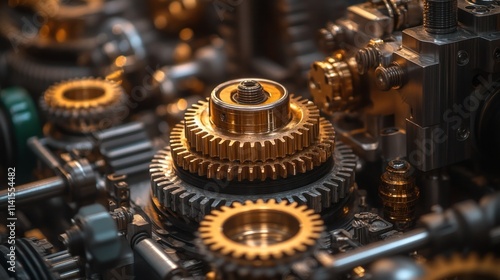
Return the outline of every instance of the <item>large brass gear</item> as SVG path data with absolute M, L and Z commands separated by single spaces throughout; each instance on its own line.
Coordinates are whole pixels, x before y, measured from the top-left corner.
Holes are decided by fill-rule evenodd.
M 222 96 L 225 90 L 234 90 L 234 84 L 242 81 L 238 80 L 229 84 L 224 84 L 215 89 L 209 102 L 201 102 L 188 109 L 185 115 L 185 136 L 191 147 L 203 155 L 232 161 L 251 162 L 273 160 L 291 155 L 315 143 L 319 133 L 319 124 L 320 114 L 318 109 L 312 102 L 299 97 L 295 98 L 288 97 L 288 92 L 284 89 L 279 88 L 269 81 L 259 79 L 264 91 L 270 94 L 269 102 L 258 104 L 246 104 L 240 107 L 234 104 L 226 104 L 231 105 L 237 110 L 227 113 L 216 110 L 214 98 L 219 91 Z M 234 132 L 218 128 L 216 114 L 222 118 L 229 118 L 230 114 L 236 116 L 232 122 L 241 122 L 237 126 L 248 126 L 241 129 L 253 129 L 248 133 L 240 131 Z M 272 121 L 269 115 L 273 115 L 276 120 L 275 130 L 267 130 L 260 127 Z M 277 95 L 282 94 L 285 101 L 279 104 L 276 97 L 275 104 L 271 104 L 273 94 Z M 243 114 L 253 114 L 258 110 L 263 110 L 264 114 L 252 119 Z M 270 105 L 276 106 L 276 113 L 269 109 Z M 229 97 L 226 101 L 221 98 L 220 103 L 229 102 Z M 238 129 L 233 127 L 229 130 Z
M 200 223 L 199 232 L 201 250 L 206 251 L 208 261 L 215 264 L 222 274 L 227 273 L 245 276 L 260 277 L 265 276 L 269 277 L 289 271 L 291 265 L 295 261 L 305 258 L 316 246 L 324 229 L 321 217 L 305 206 L 300 206 L 296 203 L 288 204 L 285 200 L 279 203 L 272 199 L 266 202 L 259 200 L 255 202 L 247 201 L 243 204 L 236 202 L 230 207 L 225 206 L 218 210 L 214 210 Z
M 260 162 L 251 162 L 229 161 L 202 155 L 190 150 L 189 141 L 184 137 L 185 133 L 185 126 L 182 124 L 177 125 L 172 131 L 170 137 L 170 142 L 172 157 L 178 166 L 192 173 L 214 179 L 223 180 L 223 179 L 240 181 L 247 180 L 251 181 L 260 180 L 285 178 L 312 170 L 324 163 L 331 157 L 334 149 L 334 140 L 335 134 L 333 126 L 324 119 L 320 119 L 318 140 L 311 145 L 289 156 L 282 158 Z
M 91 78 L 84 78 L 61 82 L 52 86 L 46 90 L 40 101 L 40 106 L 47 116 L 49 122 L 59 127 L 71 132 L 82 133 L 88 133 L 115 125 L 124 117 L 122 113 L 126 113 L 127 109 L 124 105 L 126 96 L 123 90 L 119 84 L 115 82 L 101 79 Z
M 434 259 L 425 265 L 425 276 L 420 280 L 432 280 L 455 279 L 500 279 L 500 260 L 491 254 L 485 256 L 481 256 L 476 253 L 471 253 L 465 256 L 459 253 L 455 253 L 449 257 L 439 256 Z

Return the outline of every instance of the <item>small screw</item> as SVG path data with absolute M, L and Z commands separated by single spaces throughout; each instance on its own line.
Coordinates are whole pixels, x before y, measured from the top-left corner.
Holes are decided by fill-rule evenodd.
M 468 52 L 464 51 L 465 50 L 460 50 L 458 53 L 457 58 L 457 62 L 459 66 L 463 66 L 468 64 L 470 59 L 469 56 Z
M 375 72 L 376 79 L 376 83 L 380 90 L 387 91 L 391 89 L 398 89 L 402 87 L 406 81 L 406 73 L 402 67 L 398 65 L 392 65 L 386 68 L 381 66 L 376 69 Z
M 494 59 L 497 61 L 495 62 L 500 62 L 500 48 L 496 48 L 494 54 Z
M 401 170 L 407 167 L 407 162 L 403 160 L 396 159 L 389 162 L 389 166 L 394 169 L 399 170 Z
M 470 131 L 468 129 L 464 128 L 459 128 L 457 131 L 457 139 L 460 141 L 464 141 L 469 138 L 470 134 Z

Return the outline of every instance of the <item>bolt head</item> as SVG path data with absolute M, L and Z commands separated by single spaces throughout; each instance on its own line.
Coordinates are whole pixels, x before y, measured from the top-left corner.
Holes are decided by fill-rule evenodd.
M 470 58 L 468 52 L 464 50 L 460 50 L 458 53 L 457 58 L 457 64 L 460 66 L 464 66 L 468 64 L 470 60 Z
M 388 165 L 392 168 L 396 170 L 402 170 L 407 168 L 408 167 L 408 163 L 404 160 L 398 159 L 394 159 L 396 160 L 391 160 Z

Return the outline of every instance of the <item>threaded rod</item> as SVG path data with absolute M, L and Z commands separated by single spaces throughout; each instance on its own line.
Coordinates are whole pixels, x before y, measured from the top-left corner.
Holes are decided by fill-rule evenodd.
M 457 28 L 458 23 L 457 12 L 457 0 L 424 0 L 424 26 L 425 30 L 429 33 L 436 34 L 447 34 L 455 32 Z

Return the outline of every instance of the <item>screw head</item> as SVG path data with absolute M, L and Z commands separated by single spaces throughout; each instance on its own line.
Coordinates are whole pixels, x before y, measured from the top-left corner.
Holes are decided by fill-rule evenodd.
M 393 160 L 391 160 L 388 164 L 390 167 L 396 170 L 403 170 L 403 169 L 407 168 L 408 164 L 405 160 L 397 159 Z
M 460 66 L 464 66 L 468 64 L 470 60 L 470 58 L 468 52 L 464 50 L 460 50 L 458 53 L 457 58 L 457 64 Z
M 494 52 L 494 58 L 496 62 L 500 62 L 500 48 L 496 48 Z
M 457 131 L 457 139 L 460 141 L 464 141 L 468 139 L 470 135 L 470 131 L 468 129 L 464 128 L 459 128 Z

